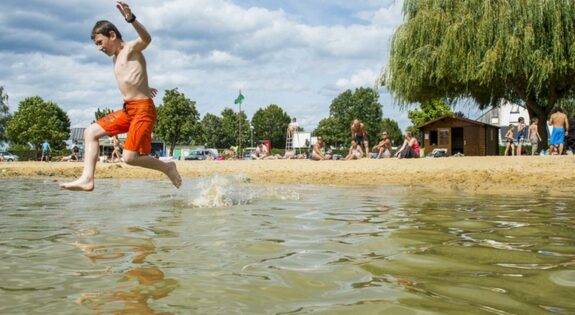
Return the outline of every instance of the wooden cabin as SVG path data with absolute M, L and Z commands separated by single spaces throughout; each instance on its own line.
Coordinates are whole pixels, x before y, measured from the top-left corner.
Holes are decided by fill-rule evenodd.
M 499 148 L 498 139 L 499 127 L 470 119 L 452 116 L 446 116 L 430 121 L 418 127 L 423 135 L 423 146 L 426 153 L 431 153 L 435 149 L 443 149 L 447 150 L 447 156 L 451 156 L 455 154 L 460 153 L 466 156 L 491 156 L 499 154 Z

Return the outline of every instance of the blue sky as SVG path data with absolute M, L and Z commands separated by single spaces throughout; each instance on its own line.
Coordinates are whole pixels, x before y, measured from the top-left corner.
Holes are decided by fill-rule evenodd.
M 402 22 L 402 0 L 369 0 L 351 1 L 329 0 L 232 0 L 142 0 L 128 2 L 139 19 L 152 34 L 153 42 L 145 52 L 151 85 L 161 91 L 155 101 L 161 105 L 164 90 L 176 87 L 194 101 L 202 116 L 208 113 L 219 115 L 225 107 L 237 108 L 233 103 L 240 88 L 246 98 L 242 109 L 251 117 L 256 110 L 276 103 L 310 132 L 318 122 L 329 115 L 329 105 L 334 98 L 347 89 L 375 86 L 376 79 L 388 60 L 388 50 L 393 32 Z M 0 5 L 0 82 L 10 97 L 10 109 L 14 112 L 22 98 L 36 95 L 59 104 L 68 114 L 74 127 L 84 127 L 90 123 L 97 108 L 119 108 L 122 101 L 112 71 L 112 60 L 96 49 L 88 36 L 96 20 L 107 19 L 116 24 L 126 40 L 133 39 L 136 35 L 130 25 L 125 23 L 115 7 L 115 1 L 77 0 L 25 1 L 3 0 Z M 403 129 L 409 125 L 406 114 L 397 107 L 384 89 L 379 89 L 384 116 L 397 120 Z

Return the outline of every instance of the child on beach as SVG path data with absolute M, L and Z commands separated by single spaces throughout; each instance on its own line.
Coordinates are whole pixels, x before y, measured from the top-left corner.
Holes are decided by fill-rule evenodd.
M 504 157 L 505 156 L 509 155 L 509 150 L 512 156 L 516 155 L 515 154 L 514 136 L 514 132 L 515 126 L 511 123 L 507 132 L 505 136 L 506 142 L 506 148 L 504 153 Z
M 524 117 L 519 117 L 518 120 L 518 124 L 517 145 L 517 156 L 521 156 L 523 152 L 524 143 L 525 144 L 526 144 L 528 132 L 528 128 L 525 122 L 525 121 Z
M 360 144 L 359 144 L 354 140 L 352 140 L 351 145 L 349 149 L 348 155 L 343 159 L 346 160 L 354 160 L 354 159 L 358 160 L 362 158 L 364 154 Z
M 530 142 L 532 147 L 532 152 L 531 150 L 532 155 L 536 155 L 537 153 L 538 148 L 538 144 L 541 140 L 541 137 L 538 131 L 538 118 L 533 118 L 530 126 L 529 127 L 528 134 L 528 138 Z
M 107 55 L 113 57 L 114 73 L 124 100 L 123 108 L 100 119 L 88 127 L 84 133 L 85 142 L 84 167 L 83 173 L 78 180 L 60 185 L 60 188 L 77 191 L 92 191 L 94 187 L 94 179 L 95 167 L 99 153 L 99 139 L 104 136 L 112 136 L 122 133 L 128 133 L 123 152 L 123 161 L 128 164 L 156 170 L 166 174 L 174 186 L 180 187 L 182 181 L 174 162 L 164 162 L 149 155 L 151 150 L 151 134 L 156 118 L 156 108 L 151 98 L 153 93 L 149 86 L 145 59 L 142 51 L 151 43 L 151 36 L 144 27 L 136 18 L 128 4 L 118 1 L 116 6 L 127 22 L 133 26 L 139 37 L 135 41 L 125 42 L 117 28 L 110 21 L 98 21 L 93 28 L 91 37 L 98 49 Z

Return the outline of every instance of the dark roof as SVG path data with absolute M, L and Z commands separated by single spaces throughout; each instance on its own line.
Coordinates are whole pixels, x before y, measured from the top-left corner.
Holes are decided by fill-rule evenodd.
M 499 127 L 495 125 L 489 124 L 474 120 L 455 116 L 447 115 L 427 122 L 417 127 L 419 129 L 420 129 L 426 126 L 445 119 L 449 119 L 458 120 L 466 122 L 473 124 L 484 126 L 488 126 L 496 128 L 500 128 Z
M 83 142 L 83 135 L 85 128 L 71 128 L 70 133 L 70 140 L 74 142 L 74 141 Z

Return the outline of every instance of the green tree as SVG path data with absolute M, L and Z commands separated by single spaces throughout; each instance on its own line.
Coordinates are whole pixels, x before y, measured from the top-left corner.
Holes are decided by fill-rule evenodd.
M 348 131 L 346 130 L 341 130 L 341 128 L 338 130 L 336 122 L 333 117 L 328 117 L 320 121 L 317 127 L 312 133 L 315 136 L 322 136 L 326 145 L 329 146 L 339 147 L 346 144 L 347 138 L 349 138 Z
M 403 140 L 403 134 L 401 130 L 398 125 L 397 121 L 393 120 L 389 118 L 386 118 L 382 119 L 380 124 L 382 132 L 386 131 L 392 142 L 392 145 L 397 146 L 402 144 Z
M 95 119 L 96 121 L 104 117 L 113 112 L 113 110 L 109 108 L 106 108 L 102 109 L 98 108 L 96 112 L 94 113 L 95 115 Z
M 498 105 L 502 99 L 524 101 L 531 117 L 539 117 L 539 130 L 545 144 L 548 136 L 545 122 L 554 106 L 561 99 L 573 97 L 575 90 L 575 8 L 572 1 L 562 0 L 450 1 L 440 0 L 404 0 L 405 23 L 396 30 L 392 40 L 389 63 L 382 82 L 402 105 L 441 98 L 473 98 L 481 109 Z
M 203 141 L 206 146 L 213 148 L 225 148 L 222 141 L 223 136 L 222 133 L 222 119 L 215 115 L 209 113 L 204 116 L 201 123 L 203 132 Z
M 7 131 L 7 136 L 9 140 L 16 144 L 21 145 L 31 144 L 38 150 L 45 139 L 50 143 L 53 149 L 59 150 L 65 148 L 65 140 L 69 139 L 70 129 L 70 121 L 67 115 L 56 103 L 50 102 L 46 102 L 41 98 L 37 96 L 33 97 L 29 97 L 20 102 L 18 110 L 15 112 L 13 117 L 8 124 Z
M 449 105 L 444 102 L 440 100 L 435 100 L 431 101 L 426 101 L 421 103 L 419 108 L 408 111 L 408 117 L 411 121 L 414 127 L 417 127 L 430 121 L 441 117 L 449 115 L 454 115 Z
M 254 128 L 254 135 L 255 139 L 269 139 L 273 148 L 285 148 L 287 127 L 291 120 L 290 116 L 284 112 L 282 108 L 275 104 L 272 104 L 263 109 L 258 109 L 254 114 L 252 118 L 252 124 Z
M 574 118 L 575 116 L 575 99 L 573 98 L 568 98 L 558 101 L 558 105 L 562 108 L 563 112 L 570 118 Z
M 222 131 L 222 138 L 221 143 L 223 148 L 227 148 L 238 145 L 239 136 L 240 121 L 241 123 L 241 147 L 244 148 L 248 146 L 250 139 L 250 124 L 245 113 L 245 112 L 238 113 L 234 112 L 231 108 L 226 108 L 221 112 L 222 118 L 221 117 Z
M 5 92 L 3 86 L 0 86 L 0 142 L 9 140 L 8 139 L 6 133 L 6 128 L 7 130 L 8 123 L 11 118 L 10 112 L 9 111 L 8 100 L 8 96 Z
M 176 89 L 166 90 L 163 99 L 163 104 L 158 107 L 157 114 L 157 120 L 154 132 L 158 137 L 170 145 L 169 154 L 172 155 L 176 144 L 181 143 L 191 143 L 195 140 L 201 140 L 201 133 L 199 129 L 199 114 L 196 108 L 195 102 L 189 99 Z
M 335 126 L 334 143 L 347 145 L 351 143 L 351 124 L 355 118 L 359 118 L 365 125 L 370 143 L 377 141 L 380 133 L 380 123 L 382 116 L 382 107 L 378 100 L 379 96 L 375 90 L 370 88 L 357 88 L 354 92 L 347 90 L 335 98 L 330 106 L 330 116 L 333 120 Z M 323 137 L 329 137 L 325 133 Z

